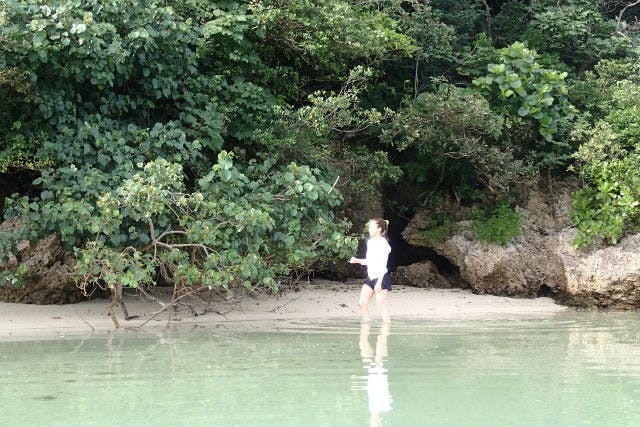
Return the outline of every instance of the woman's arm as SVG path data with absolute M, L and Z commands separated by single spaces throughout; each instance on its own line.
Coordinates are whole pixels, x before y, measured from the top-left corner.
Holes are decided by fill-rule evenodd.
M 367 265 L 366 259 L 360 259 L 353 257 L 349 260 L 349 263 L 356 264 Z

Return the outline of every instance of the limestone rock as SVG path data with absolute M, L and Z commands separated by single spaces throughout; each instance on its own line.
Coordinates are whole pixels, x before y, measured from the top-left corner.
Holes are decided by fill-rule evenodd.
M 470 230 L 470 222 L 457 222 L 457 233 L 445 241 L 431 246 L 439 255 L 444 256 L 459 269 L 461 279 L 469 284 L 475 293 L 522 297 L 534 297 L 543 293 L 550 294 L 562 303 L 580 307 L 619 308 L 628 309 L 640 307 L 640 234 L 628 236 L 617 246 L 594 248 L 588 251 L 574 249 L 571 243 L 577 232 L 571 225 L 571 193 L 576 190 L 577 184 L 573 182 L 558 183 L 550 191 L 530 190 L 522 207 L 516 209 L 523 215 L 521 236 L 505 246 L 493 245 L 475 240 Z M 425 217 L 423 213 L 416 215 L 403 234 L 408 242 L 415 245 L 424 245 L 421 229 Z
M 561 259 L 566 279 L 566 286 L 564 290 L 563 298 L 567 304 L 580 307 L 610 308 L 623 309 L 635 309 L 640 307 L 640 233 L 625 237 L 618 245 L 601 248 L 597 248 L 587 251 L 576 250 L 571 247 L 571 241 L 575 236 L 575 230 L 568 229 L 558 235 L 555 243 L 552 247 L 555 256 Z
M 522 263 L 522 257 L 513 245 L 505 247 L 495 246 L 469 240 L 463 236 L 457 235 L 436 247 L 437 251 L 459 267 L 461 279 L 470 284 L 474 292 L 482 294 L 517 296 L 529 296 L 532 291 L 527 285 L 527 281 L 523 271 L 519 267 Z
M 392 273 L 392 285 L 398 285 L 425 288 L 448 288 L 452 287 L 452 283 L 440 273 L 434 262 L 427 261 L 406 266 L 400 266 Z
M 73 259 L 69 253 L 63 249 L 59 237 L 55 235 L 51 235 L 32 246 L 25 242 L 20 243 L 18 248 L 21 261 L 28 267 L 28 276 L 25 283 L 18 287 L 14 287 L 10 285 L 0 286 L 0 301 L 18 303 L 51 304 L 60 304 L 78 302 L 82 297 L 80 290 L 76 287 L 73 278 Z M 13 258 L 6 267 L 12 271 L 17 265 L 17 260 Z

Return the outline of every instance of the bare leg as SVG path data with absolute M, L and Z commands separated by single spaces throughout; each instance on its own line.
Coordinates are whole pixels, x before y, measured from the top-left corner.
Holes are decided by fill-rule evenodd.
M 390 322 L 390 315 L 388 310 L 387 305 L 388 290 L 384 289 L 374 294 L 376 295 L 376 303 L 381 313 L 382 318 L 383 322 Z
M 388 355 L 388 348 L 387 343 L 390 332 L 390 322 L 386 322 L 381 325 L 379 334 L 376 343 L 375 358 L 378 366 L 381 368 Z
M 369 286 L 363 285 L 362 287 L 358 304 L 360 311 L 361 316 L 361 320 L 365 322 L 369 322 L 370 318 L 368 309 L 368 305 L 372 296 L 373 296 L 374 292 Z
M 359 345 L 361 357 L 365 363 L 367 359 L 372 359 L 374 355 L 374 350 L 369 342 L 370 323 L 362 323 L 361 326 L 359 341 Z

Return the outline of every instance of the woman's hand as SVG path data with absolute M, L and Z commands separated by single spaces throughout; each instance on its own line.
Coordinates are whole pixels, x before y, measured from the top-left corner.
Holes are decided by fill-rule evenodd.
M 382 290 L 382 280 L 380 277 L 379 280 L 378 278 L 374 287 L 374 292 L 378 293 L 379 292 Z
M 354 257 L 351 257 L 349 261 L 349 263 L 354 264 L 360 264 L 360 260 Z

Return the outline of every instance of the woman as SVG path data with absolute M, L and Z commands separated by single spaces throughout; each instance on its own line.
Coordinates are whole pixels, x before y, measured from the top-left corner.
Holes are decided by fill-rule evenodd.
M 391 283 L 387 266 L 388 257 L 390 253 L 391 249 L 387 240 L 384 236 L 386 233 L 386 222 L 381 218 L 374 218 L 369 221 L 368 226 L 370 237 L 367 242 L 366 259 L 360 259 L 352 257 L 349 262 L 355 264 L 365 265 L 367 268 L 367 276 L 361 290 L 359 302 L 360 313 L 362 321 L 366 322 L 370 321 L 368 306 L 371 298 L 375 293 L 376 299 L 376 303 L 381 313 L 383 321 L 389 321 L 390 317 L 387 307 L 387 298 L 388 294 L 391 290 Z

